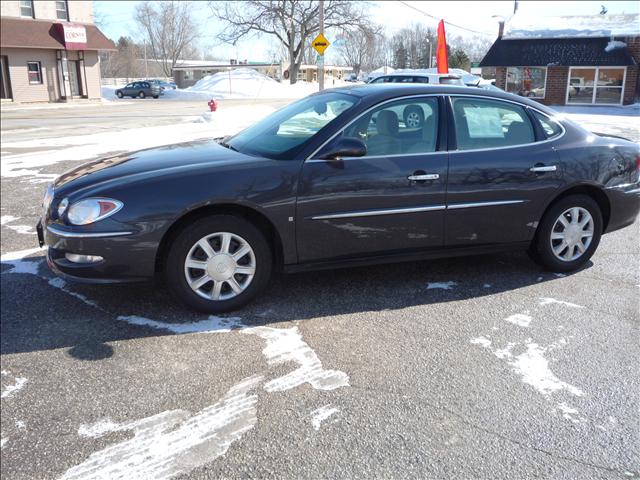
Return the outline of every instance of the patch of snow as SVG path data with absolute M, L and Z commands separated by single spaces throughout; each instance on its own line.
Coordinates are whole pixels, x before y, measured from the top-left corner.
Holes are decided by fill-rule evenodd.
M 576 387 L 559 379 L 551 370 L 549 366 L 548 361 L 544 356 L 546 349 L 536 344 L 530 342 L 524 345 L 527 351 L 516 356 L 512 352 L 513 348 L 519 344 L 510 342 L 504 349 L 491 349 L 491 342 L 479 340 L 485 337 L 481 337 L 478 339 L 472 339 L 472 343 L 478 344 L 485 348 L 489 349 L 498 358 L 506 361 L 511 366 L 515 373 L 521 377 L 523 382 L 531 386 L 543 395 L 547 395 L 560 391 L 565 390 L 574 395 L 579 396 L 583 396 L 583 391 Z
M 456 287 L 457 283 L 452 281 L 449 281 L 445 282 L 434 282 L 428 283 L 427 288 L 427 290 L 434 289 L 438 289 L 451 290 L 455 285 Z
M 624 48 L 628 46 L 625 42 L 613 40 L 610 40 L 605 48 L 605 52 L 609 52 L 619 48 Z
M 0 225 L 4 225 L 8 223 L 10 223 L 16 220 L 20 219 L 20 217 L 15 217 L 11 215 L 3 215 L 1 216 L 0 217 Z
M 20 390 L 25 386 L 28 381 L 27 378 L 21 377 L 14 377 L 15 383 L 11 385 L 7 385 L 0 394 L 0 398 L 9 398 L 13 396 Z
M 565 402 L 561 402 L 557 408 L 562 412 L 562 416 L 566 419 L 571 421 L 574 423 L 578 423 L 582 420 L 580 419 L 578 410 L 571 407 Z
M 471 339 L 469 343 L 480 345 L 485 348 L 489 348 L 492 344 L 491 340 L 483 336 L 480 337 Z
M 107 418 L 99 421 L 91 425 L 81 425 L 78 431 L 78 434 L 83 437 L 98 438 L 108 433 L 119 431 L 132 429 L 128 424 L 118 424 Z
M 218 110 L 211 122 L 195 123 L 187 123 L 130 129 L 127 135 L 114 131 L 76 136 L 41 138 L 32 140 L 9 142 L 2 142 L 6 148 L 31 148 L 50 149 L 36 152 L 7 155 L 1 158 L 1 176 L 10 178 L 27 177 L 40 181 L 50 181 L 58 175 L 41 173 L 41 169 L 60 162 L 88 160 L 118 152 L 127 152 L 190 141 L 210 139 L 235 133 L 276 110 L 273 106 L 241 106 Z
M 319 430 L 323 421 L 327 419 L 331 416 L 339 411 L 339 409 L 335 407 L 331 407 L 330 403 L 311 412 L 311 417 L 312 424 L 315 430 Z
M 349 386 L 349 378 L 346 373 L 336 370 L 325 370 L 318 356 L 303 339 L 296 326 L 285 329 L 262 326 L 243 329 L 241 333 L 259 336 L 266 341 L 266 346 L 262 352 L 270 365 L 286 364 L 291 362 L 298 365 L 297 369 L 283 376 L 267 382 L 264 387 L 268 392 L 283 391 L 308 383 L 315 389 L 326 390 L 331 390 L 342 387 Z
M 3 449 L 7 443 L 8 442 L 8 438 L 6 437 L 0 439 L 0 449 Z
M 548 297 L 541 297 L 540 299 L 539 306 L 543 306 L 551 304 L 557 304 L 572 308 L 585 308 L 584 306 L 576 304 L 569 302 L 563 301 Z
M 16 428 L 21 429 L 26 429 L 26 425 L 24 421 L 20 420 L 16 420 L 15 423 Z
M 10 265 L 12 268 L 2 272 L 3 274 L 14 273 L 22 273 L 38 275 L 38 269 L 42 259 L 42 257 L 30 257 L 32 255 L 43 251 L 43 248 L 31 248 L 33 249 L 20 250 L 22 251 L 9 252 L 0 256 L 0 263 L 3 265 Z M 28 257 L 30 260 L 26 260 Z
M 486 283 L 483 286 L 483 288 L 489 289 L 487 288 L 492 288 L 492 284 Z
M 150 327 L 151 328 L 165 330 L 175 334 L 210 333 L 227 333 L 234 329 L 243 328 L 247 327 L 241 321 L 240 317 L 219 317 L 212 315 L 207 319 L 201 321 L 185 323 L 170 323 L 153 320 L 144 317 L 132 315 L 134 316 L 118 316 L 117 319 L 129 323 L 133 325 Z
M 193 415 L 184 410 L 168 411 L 139 420 L 122 424 L 105 421 L 93 425 L 80 427 L 79 434 L 103 435 L 112 431 L 133 430 L 133 437 L 92 454 L 82 463 L 68 470 L 61 479 L 97 479 L 114 478 L 165 479 L 180 474 L 184 474 L 225 454 L 229 447 L 245 433 L 253 428 L 257 420 L 257 395 L 248 393 L 262 381 L 262 376 L 252 376 L 235 385 L 217 402 Z
M 519 313 L 506 317 L 505 321 L 513 324 L 518 326 L 528 328 L 532 320 L 531 316 Z

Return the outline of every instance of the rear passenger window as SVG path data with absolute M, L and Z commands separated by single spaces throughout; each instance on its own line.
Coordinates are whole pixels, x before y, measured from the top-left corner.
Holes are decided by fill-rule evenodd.
M 562 133 L 562 129 L 558 123 L 545 115 L 541 113 L 534 110 L 531 110 L 534 116 L 539 123 L 545 133 L 547 140 L 558 136 Z
M 426 153 L 435 151 L 437 147 L 438 117 L 438 101 L 436 96 L 426 98 L 414 98 L 385 104 L 362 116 L 346 129 L 343 135 L 347 137 L 354 137 L 363 140 L 367 147 L 367 156 L 379 156 Z
M 534 130 L 523 108 L 517 105 L 499 101 L 474 98 L 452 98 L 457 146 L 457 150 L 468 150 L 488 148 L 495 148 L 520 145 L 531 143 L 535 141 Z

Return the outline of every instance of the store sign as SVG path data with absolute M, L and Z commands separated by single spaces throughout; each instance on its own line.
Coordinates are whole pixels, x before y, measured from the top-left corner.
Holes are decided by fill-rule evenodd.
M 57 24 L 58 29 L 64 41 L 65 48 L 68 50 L 86 50 L 87 38 L 86 29 L 84 25 Z

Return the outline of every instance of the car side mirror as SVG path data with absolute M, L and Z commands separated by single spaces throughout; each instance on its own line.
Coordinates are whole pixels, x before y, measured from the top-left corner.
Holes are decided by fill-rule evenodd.
M 367 155 L 367 148 L 365 143 L 361 139 L 350 137 L 342 137 L 331 143 L 321 151 L 318 157 L 319 159 L 328 160 L 338 160 L 344 157 L 361 157 Z

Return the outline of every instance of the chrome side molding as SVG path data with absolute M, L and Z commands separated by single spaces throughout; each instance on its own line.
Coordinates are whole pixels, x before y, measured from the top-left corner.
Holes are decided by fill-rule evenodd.
M 115 232 L 74 232 L 63 230 L 59 228 L 55 225 L 48 225 L 47 230 L 53 234 L 65 238 L 102 238 L 111 237 L 126 236 L 134 233 L 129 231 Z

